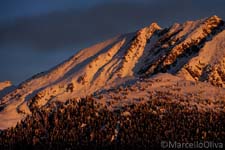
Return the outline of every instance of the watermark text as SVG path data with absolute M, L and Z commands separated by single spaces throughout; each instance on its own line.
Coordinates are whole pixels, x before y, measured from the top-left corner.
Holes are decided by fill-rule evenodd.
M 211 149 L 213 148 L 217 149 L 219 148 L 223 149 L 223 143 L 216 142 L 212 141 L 208 141 L 198 142 L 199 141 L 191 142 L 185 142 L 169 141 L 161 141 L 161 148 L 175 148 L 180 149 L 178 148 L 182 149 L 187 148 L 193 149 L 192 148 L 194 149 L 199 148 L 199 149 L 204 148 L 208 149 L 207 148 Z

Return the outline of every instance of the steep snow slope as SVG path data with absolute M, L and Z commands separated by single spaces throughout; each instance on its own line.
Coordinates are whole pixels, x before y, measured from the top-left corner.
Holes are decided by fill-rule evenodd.
M 195 21 L 188 21 L 183 24 L 175 24 L 169 28 L 161 29 L 155 22 L 149 26 L 132 33 L 119 36 L 98 44 L 86 49 L 81 50 L 76 54 L 67 60 L 50 70 L 36 75 L 21 84 L 14 90 L 0 99 L 0 128 L 4 128 L 12 126 L 28 114 L 32 113 L 33 110 L 43 106 L 48 103 L 55 101 L 64 101 L 73 97 L 78 98 L 86 96 L 98 91 L 102 91 L 116 87 L 122 84 L 127 84 L 131 82 L 136 83 L 140 78 L 149 77 L 157 73 L 166 72 L 190 80 L 208 81 L 214 85 L 219 86 L 223 86 L 225 81 L 224 76 L 224 59 L 223 55 L 225 50 L 223 44 L 224 38 L 224 22 L 218 16 L 215 16 Z M 211 71 L 195 71 L 197 66 L 199 70 L 199 62 L 205 62 L 200 70 L 204 70 L 205 66 L 212 66 Z M 208 91 L 221 91 L 205 82 L 204 84 L 210 87 Z M 187 88 L 184 88 L 182 96 L 186 96 L 185 91 L 191 86 L 187 83 Z M 196 90 L 203 87 L 197 87 Z M 217 93 L 212 96 L 216 95 L 221 95 Z M 173 76 L 174 80 L 178 80 Z M 198 72 L 197 77 L 195 72 Z M 205 58 L 208 54 L 210 56 Z
M 0 106 L 1 110 L 0 115 L 0 127 L 4 128 L 7 127 L 14 125 L 17 121 L 26 116 L 26 114 L 30 114 L 30 110 L 27 105 L 27 102 L 33 97 L 40 91 L 51 85 L 56 83 L 64 79 L 68 76 L 69 72 L 77 66 L 82 66 L 79 64 L 85 63 L 85 60 L 92 57 L 93 53 L 95 55 L 100 51 L 106 48 L 110 45 L 116 42 L 120 39 L 120 37 L 116 37 L 114 38 L 109 40 L 95 45 L 89 48 L 85 49 L 74 56 L 65 61 L 61 64 L 57 66 L 46 72 L 36 75 L 24 82 L 19 85 L 18 88 L 11 92 L 5 96 L 0 100 Z
M 147 28 L 142 29 L 135 34 L 129 34 L 122 37 L 111 46 L 101 50 L 101 51 L 96 54 L 92 54 L 91 58 L 86 59 L 82 62 L 77 65 L 72 69 L 68 72 L 66 78 L 65 78 L 57 83 L 49 86 L 43 90 L 39 92 L 37 96 L 39 100 L 35 100 L 35 105 L 39 106 L 44 104 L 50 100 L 65 100 L 71 97 L 79 97 L 84 96 L 98 90 L 102 88 L 107 88 L 112 86 L 117 85 L 133 77 L 133 68 L 137 62 L 140 57 L 141 57 L 145 47 L 147 39 L 151 37 L 154 32 L 160 28 L 154 23 Z M 83 50 L 84 53 L 86 57 L 86 52 L 87 51 Z M 79 61 L 79 57 L 77 60 Z
M 127 80 L 133 77 L 133 68 L 141 56 L 147 43 L 145 42 L 153 35 L 155 31 L 161 29 L 155 22 L 148 27 L 143 28 L 135 33 L 128 34 L 117 37 L 80 51 L 72 57 L 49 71 L 39 74 L 21 84 L 18 88 L 2 98 L 0 107 L 2 108 L 0 115 L 0 126 L 10 126 L 16 123 L 11 120 L 19 120 L 31 112 L 29 111 L 35 107 L 40 107 L 51 101 L 58 100 L 66 100 L 71 97 L 81 97 L 103 88 L 111 87 Z M 7 120 L 7 116 L 12 116 L 14 117 Z

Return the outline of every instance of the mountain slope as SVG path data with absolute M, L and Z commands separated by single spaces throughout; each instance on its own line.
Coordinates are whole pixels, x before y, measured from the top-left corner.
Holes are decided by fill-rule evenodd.
M 144 78 L 138 79 L 134 82 L 127 83 L 119 86 L 119 87 L 111 89 L 97 93 L 93 97 L 96 101 L 104 106 L 106 106 L 109 110 L 113 111 L 121 109 L 126 109 L 126 107 L 135 104 L 143 104 L 154 99 L 161 99 L 161 101 L 166 101 L 165 104 L 171 102 L 176 103 L 185 107 L 189 107 L 191 109 L 195 107 L 201 112 L 215 111 L 216 112 L 224 111 L 225 99 L 225 89 L 216 87 L 207 83 L 203 82 L 195 81 L 183 80 L 182 78 L 166 73 L 160 73 L 149 78 Z
M 214 85 L 220 86 L 221 87 L 225 87 L 225 66 L 225 50 L 224 52 L 225 46 L 225 31 L 222 31 L 212 38 L 212 40 L 207 42 L 206 43 L 200 50 L 197 56 L 192 58 L 180 71 L 179 74 L 180 74 L 187 78 L 187 79 L 204 81 L 208 81 Z M 190 77 L 190 78 L 187 77 L 191 76 Z
M 56 101 L 65 101 L 71 97 L 78 98 L 93 94 L 94 93 L 117 87 L 124 84 L 135 82 L 140 78 L 147 78 L 159 73 L 169 73 L 180 77 L 184 79 L 195 81 L 205 81 L 214 85 L 220 87 L 224 87 L 225 83 L 224 61 L 225 55 L 224 38 L 224 22 L 218 16 L 215 16 L 195 21 L 188 21 L 182 24 L 176 23 L 169 28 L 161 29 L 155 22 L 149 26 L 139 30 L 134 33 L 125 34 L 95 45 L 89 48 L 81 50 L 76 54 L 67 60 L 48 71 L 36 75 L 20 84 L 16 89 L 1 98 L 0 103 L 0 128 L 6 128 L 14 125 L 20 120 L 30 114 L 34 110 L 44 106 L 49 103 Z M 217 89 L 209 85 L 210 89 L 217 91 Z M 185 89 L 181 92 L 185 93 Z
M 132 83 L 125 84 L 116 89 L 114 88 L 94 94 L 85 98 L 77 99 L 72 97 L 65 102 L 54 102 L 34 111 L 15 127 L 0 132 L 0 148 L 5 149 L 24 149 L 33 147 L 37 149 L 129 149 L 160 149 L 161 141 L 182 142 L 208 141 L 212 140 L 216 143 L 223 146 L 225 135 L 224 129 L 225 117 L 225 96 L 224 98 L 225 89 L 213 86 L 203 82 L 189 81 L 166 73 L 156 75 L 151 78 L 139 79 Z

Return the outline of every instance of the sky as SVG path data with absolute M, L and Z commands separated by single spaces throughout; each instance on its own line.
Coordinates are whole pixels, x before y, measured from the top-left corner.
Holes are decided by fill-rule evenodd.
M 182 23 L 188 20 L 194 20 L 216 15 L 225 20 L 225 0 L 136 0 L 51 0 L 1 0 L 0 5 L 0 81 L 11 80 L 15 85 L 40 72 L 48 70 L 74 54 L 79 50 L 123 33 L 133 32 L 156 21 L 162 27 L 170 27 L 174 22 Z

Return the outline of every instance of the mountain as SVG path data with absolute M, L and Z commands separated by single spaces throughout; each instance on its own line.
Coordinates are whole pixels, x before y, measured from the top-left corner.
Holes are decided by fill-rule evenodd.
M 225 72 L 225 28 L 224 21 L 220 18 L 216 16 L 194 21 L 188 21 L 182 24 L 176 23 L 168 28 L 161 28 L 156 22 L 135 32 L 121 35 L 82 50 L 60 64 L 49 70 L 36 75 L 23 82 L 10 92 L 2 97 L 0 101 L 0 128 L 5 129 L 9 127 L 15 126 L 18 121 L 22 120 L 36 110 L 47 107 L 49 104 L 57 102 L 64 102 L 72 98 L 76 100 L 93 94 L 97 101 L 108 107 L 108 103 L 113 103 L 108 109 L 112 111 L 125 105 L 131 104 L 137 102 L 144 103 L 149 96 L 148 93 L 160 93 L 163 95 L 168 95 L 175 96 L 177 101 L 180 99 L 187 99 L 184 104 L 188 103 L 196 105 L 201 109 L 210 109 L 216 110 L 221 108 L 216 102 L 224 102 Z M 143 90 L 131 90 L 131 94 L 125 98 L 120 91 L 116 92 L 111 89 L 121 88 L 122 91 L 132 84 L 137 88 Z M 206 99 L 211 102 L 215 102 L 215 104 L 205 104 Z M 201 102 L 196 102 L 196 97 Z M 117 95 L 115 97 L 109 95 Z M 190 98 L 189 103 L 187 98 Z M 100 97 L 103 97 L 102 101 Z
M 128 148 L 132 150 L 155 149 L 160 149 L 168 147 L 167 143 L 192 143 L 191 147 L 197 148 L 201 147 L 198 143 L 211 143 L 206 147 L 215 148 L 222 148 L 224 143 L 225 137 L 224 127 L 225 121 L 225 96 L 224 98 L 225 89 L 214 86 L 204 82 L 183 80 L 182 78 L 166 73 L 160 73 L 149 78 L 141 78 L 131 82 L 121 85 L 117 88 L 108 89 L 86 97 L 78 99 L 72 97 L 65 102 L 56 101 L 38 109 L 34 109 L 31 115 L 29 115 L 14 127 L 0 132 L 0 148 L 3 149 L 95 149 L 118 149 L 127 150 Z
M 126 110 L 127 107 L 134 104 L 142 104 L 147 103 L 152 100 L 158 100 L 162 101 L 166 104 L 175 103 L 184 107 L 188 107 L 188 109 L 192 109 L 196 106 L 199 112 L 209 112 L 207 111 L 216 112 L 224 112 L 223 108 L 225 105 L 225 95 L 224 97 L 225 89 L 223 88 L 219 88 L 204 82 L 185 80 L 182 78 L 166 73 L 160 73 L 149 78 L 139 79 L 132 83 L 127 83 L 116 88 L 111 89 L 97 93 L 93 97 L 93 99 L 111 111 L 121 110 Z M 165 107 L 160 105 L 158 109 Z

